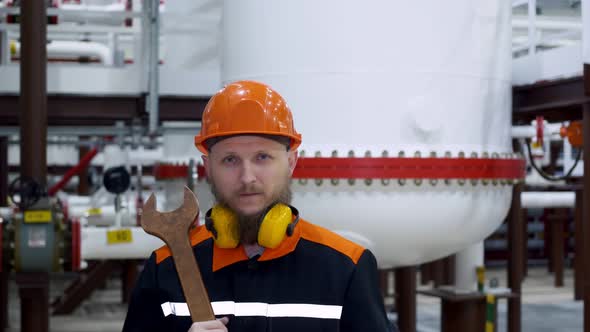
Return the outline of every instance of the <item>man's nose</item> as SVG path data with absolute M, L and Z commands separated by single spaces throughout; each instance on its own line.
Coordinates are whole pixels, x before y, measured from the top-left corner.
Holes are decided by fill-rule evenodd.
M 252 183 L 256 181 L 255 170 L 253 166 L 249 163 L 245 162 L 242 167 L 241 177 L 241 181 L 244 183 Z

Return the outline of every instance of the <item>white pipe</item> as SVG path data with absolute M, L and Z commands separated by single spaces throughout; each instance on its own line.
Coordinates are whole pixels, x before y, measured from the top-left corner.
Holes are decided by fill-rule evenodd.
M 480 266 L 484 266 L 484 243 L 482 241 L 471 246 L 457 253 L 456 252 L 455 277 L 455 292 L 475 292 L 477 289 L 477 279 L 476 268 Z
M 542 30 L 576 30 L 580 31 L 583 29 L 583 25 L 581 21 L 577 20 L 573 20 L 569 18 L 565 17 L 561 18 L 553 18 L 539 17 L 537 16 L 533 23 L 535 29 Z M 512 27 L 516 29 L 529 29 L 529 19 L 527 16 L 519 15 L 514 15 L 512 19 Z
M 521 206 L 524 208 L 570 208 L 575 206 L 575 192 L 522 192 L 521 197 Z
M 532 125 L 526 125 L 522 126 L 511 126 L 511 136 L 514 138 L 531 138 L 536 136 L 537 132 L 536 126 Z M 561 129 L 562 125 L 558 123 L 545 123 L 543 130 L 543 136 L 546 137 L 557 134 L 559 134 Z
M 107 231 L 118 230 L 114 228 L 98 227 L 83 227 L 81 231 L 81 260 L 100 259 L 143 259 L 148 258 L 152 251 L 164 245 L 164 243 L 158 238 L 148 234 L 140 227 L 125 227 L 131 231 L 132 242 L 127 243 L 111 244 L 107 244 Z
M 77 4 L 68 3 L 66 4 L 61 4 L 59 8 L 65 11 L 85 11 L 108 12 L 121 12 L 126 10 L 124 2 L 119 2 L 117 3 L 113 3 L 105 5 L 99 5 Z
M 583 60 L 585 64 L 590 64 L 590 0 L 584 0 L 580 2 L 582 7 L 581 9 L 582 13 L 583 37 Z
M 536 36 L 535 31 L 537 26 L 536 23 L 536 0 L 528 0 L 528 18 L 527 23 L 529 42 L 528 41 L 529 48 L 528 55 L 530 56 L 534 54 L 536 50 Z
M 12 216 L 12 208 L 8 207 L 0 207 L 0 218 L 5 219 L 7 219 Z
M 147 9 L 150 24 L 149 25 L 149 76 L 148 108 L 149 114 L 149 134 L 153 135 L 157 133 L 159 120 L 159 20 L 159 0 L 146 0 L 149 4 Z
M 113 65 L 113 58 L 111 50 L 104 44 L 92 42 L 68 41 L 60 41 L 54 40 L 47 44 L 47 54 L 48 58 L 55 57 L 77 57 L 82 56 L 97 57 L 105 66 L 109 66 Z M 14 43 L 16 54 L 20 54 L 20 42 L 14 41 Z

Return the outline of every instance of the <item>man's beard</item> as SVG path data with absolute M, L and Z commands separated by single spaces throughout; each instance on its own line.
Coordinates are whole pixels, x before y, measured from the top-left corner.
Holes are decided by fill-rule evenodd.
M 290 182 L 290 178 L 286 177 L 281 189 L 273 195 L 271 203 L 262 210 L 253 214 L 247 215 L 233 209 L 229 205 L 226 200 L 217 189 L 215 183 L 208 177 L 208 181 L 212 193 L 216 199 L 216 203 L 225 207 L 233 211 L 237 217 L 239 225 L 240 241 L 244 244 L 252 244 L 257 243 L 257 239 L 262 217 L 269 209 L 273 204 L 280 203 L 290 205 L 292 198 L 292 192 Z M 237 192 L 255 192 L 259 191 L 256 186 L 245 185 Z

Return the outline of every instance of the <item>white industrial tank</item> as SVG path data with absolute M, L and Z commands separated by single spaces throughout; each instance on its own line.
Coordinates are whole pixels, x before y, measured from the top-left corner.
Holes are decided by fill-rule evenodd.
M 223 2 L 222 79 L 224 83 L 242 79 L 258 80 L 269 84 L 285 97 L 294 115 L 296 128 L 304 137 L 299 151 L 306 157 L 357 157 L 512 158 L 510 141 L 511 99 L 510 71 L 511 55 L 510 2 L 499 0 L 411 1 L 401 2 L 385 0 L 356 1 L 348 0 L 299 1 L 243 0 Z M 293 180 L 294 205 L 300 209 L 303 218 L 333 230 L 371 249 L 376 255 L 381 267 L 410 265 L 437 259 L 481 241 L 499 226 L 508 211 L 512 188 L 509 181 L 408 179 L 394 180 Z

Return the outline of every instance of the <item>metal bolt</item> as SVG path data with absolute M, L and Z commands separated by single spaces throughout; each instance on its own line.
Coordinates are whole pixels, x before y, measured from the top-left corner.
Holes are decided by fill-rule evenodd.
M 446 157 L 444 158 L 450 158 L 452 157 L 452 153 L 450 151 L 446 151 L 444 156 Z
M 314 183 L 315 181 L 316 186 L 321 186 L 323 182 L 323 179 L 315 179 Z
M 430 158 L 435 158 L 437 157 L 437 153 L 435 151 L 431 151 L 430 154 Z
M 405 156 L 405 152 L 404 151 L 400 151 L 398 154 L 399 159 L 400 158 L 404 158 Z
M 382 157 L 384 158 L 388 158 L 389 156 L 389 154 L 387 150 L 383 150 L 382 153 Z
M 400 186 L 404 186 L 406 183 L 406 179 L 398 179 L 398 183 Z
M 415 159 L 416 158 L 420 158 L 421 156 L 421 155 L 420 151 L 416 151 L 414 154 Z
M 414 179 L 414 184 L 417 186 L 421 186 L 423 181 L 421 180 L 423 179 Z
M 472 152 L 470 156 L 470 158 L 477 158 L 478 156 L 477 152 Z

